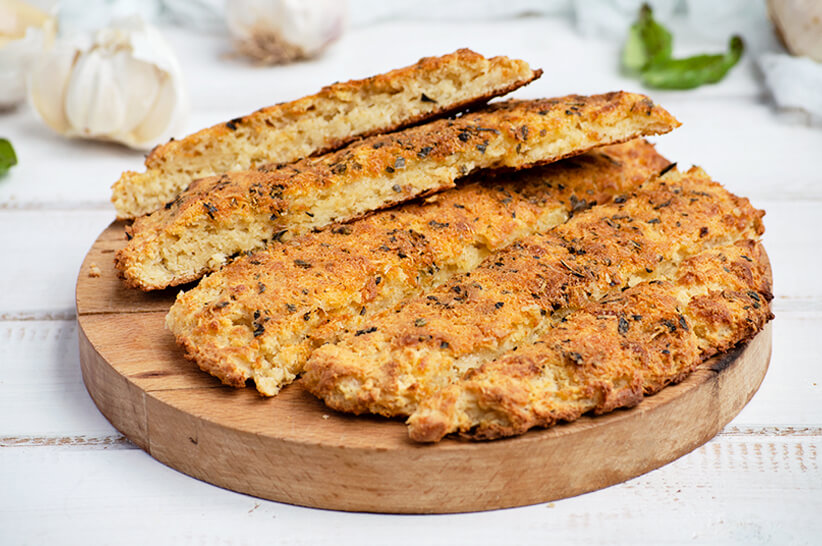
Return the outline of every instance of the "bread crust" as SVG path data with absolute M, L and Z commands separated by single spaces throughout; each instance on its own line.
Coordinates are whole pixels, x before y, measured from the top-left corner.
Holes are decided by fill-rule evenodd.
M 343 332 L 355 332 L 378 311 L 445 281 L 451 275 L 472 270 L 487 255 L 526 235 L 549 228 L 586 209 L 632 191 L 668 164 L 647 141 L 640 140 L 608 147 L 541 168 L 506 174 L 477 176 L 456 188 L 432 197 L 303 236 L 237 260 L 202 280 L 198 286 L 177 296 L 166 323 L 189 358 L 227 384 L 242 388 L 252 378 L 261 394 L 272 395 L 296 377 L 313 349 Z
M 643 282 L 601 302 L 591 302 L 556 323 L 539 339 L 469 372 L 433 396 L 423 400 L 409 420 L 409 436 L 416 441 L 435 442 L 450 432 L 485 440 L 521 434 L 534 427 L 545 427 L 574 420 L 586 413 L 600 414 L 639 404 L 643 398 L 685 378 L 707 358 L 751 339 L 773 317 L 768 304 L 772 298 L 770 272 L 760 242 L 749 239 L 706 251 L 683 261 L 670 281 Z
M 269 169 L 234 173 L 197 180 L 173 202 L 161 210 L 136 220 L 126 231 L 131 241 L 117 254 L 116 265 L 129 285 L 149 291 L 192 281 L 222 265 L 233 254 L 261 249 L 270 241 L 299 235 L 336 221 L 346 221 L 387 206 L 452 187 L 456 179 L 481 169 L 516 169 L 548 163 L 604 145 L 621 142 L 642 135 L 666 133 L 680 124 L 667 112 L 642 95 L 618 92 L 586 97 L 574 95 L 563 98 L 500 102 L 454 119 L 442 119 L 391 134 L 370 137 L 331 154 Z
M 607 294 L 649 280 L 666 279 L 682 259 L 713 247 L 762 234 L 762 212 L 754 209 L 746 199 L 733 196 L 696 167 L 684 175 L 675 170 L 649 182 L 625 201 L 597 206 L 544 233 L 529 236 L 492 255 L 470 274 L 458 275 L 437 288 L 377 315 L 364 325 L 369 333 L 359 336 L 347 335 L 314 351 L 307 364 L 302 384 L 334 409 L 356 413 L 372 412 L 389 416 L 413 414 L 419 401 L 435 393 L 461 374 L 539 336 L 555 320 Z
M 318 155 L 337 149 L 359 138 L 400 129 L 436 117 L 446 115 L 508 93 L 540 77 L 542 70 L 533 70 L 523 61 L 500 56 L 488 59 L 469 49 L 460 49 L 453 53 L 437 57 L 427 57 L 410 66 L 367 78 L 334 84 L 323 88 L 316 94 L 260 109 L 250 114 L 204 129 L 186 137 L 155 147 L 145 159 L 146 173 L 125 172 L 113 186 L 112 198 L 120 218 L 132 218 L 151 212 L 171 200 L 196 178 L 215 175 L 232 170 L 255 168 L 267 163 L 288 163 L 303 157 Z M 154 174 L 166 170 L 185 169 L 202 149 L 217 156 L 212 166 L 194 170 L 167 189 L 159 190 L 150 186 Z M 253 143 L 274 131 L 288 132 L 300 122 L 317 135 L 304 135 L 300 140 L 286 139 L 286 143 L 245 154 L 235 141 L 241 138 Z M 371 112 L 369 108 L 392 108 L 392 116 Z M 345 123 L 331 115 L 338 110 Z M 448 83 L 446 97 L 439 88 Z M 402 90 L 413 91 L 413 96 L 405 97 Z M 390 101 L 387 105 L 378 102 L 381 97 Z

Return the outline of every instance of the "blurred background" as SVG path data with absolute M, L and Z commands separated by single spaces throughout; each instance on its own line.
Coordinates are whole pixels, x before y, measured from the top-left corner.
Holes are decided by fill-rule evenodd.
M 84 131 L 143 149 L 168 138 L 273 103 L 311 93 L 329 82 L 362 77 L 414 62 L 421 56 L 442 54 L 460 47 L 473 47 L 486 55 L 503 54 L 524 59 L 546 70 L 543 78 L 521 92 L 528 96 L 550 96 L 571 93 L 592 93 L 615 89 L 648 90 L 620 70 L 619 55 L 643 0 L 540 0 L 476 1 L 283 0 L 1 0 L 0 9 L 0 105 L 9 110 L 27 100 L 50 126 L 64 134 Z M 822 48 L 822 2 L 794 0 L 742 0 L 651 0 L 655 18 L 671 30 L 676 57 L 725 51 L 730 35 L 742 35 L 746 47 L 741 63 L 718 85 L 698 91 L 702 95 L 750 93 L 752 80 L 759 85 L 756 91 L 805 116 L 799 120 L 815 124 L 822 115 L 820 92 Z M 95 111 L 83 102 L 118 101 L 135 105 L 141 97 L 129 96 L 113 82 L 105 85 L 99 80 L 133 78 L 141 66 L 106 66 L 106 53 L 61 77 L 87 80 L 74 86 L 72 98 L 45 96 L 58 86 L 53 62 L 27 91 L 25 82 L 44 57 L 69 48 L 82 52 L 96 46 L 94 33 L 123 27 L 124 22 L 140 45 L 130 44 L 129 51 L 142 47 L 146 62 L 173 78 L 178 99 L 142 138 L 125 138 L 110 124 L 93 120 Z M 56 101 L 75 119 L 63 124 L 53 119 L 55 106 Z M 802 91 L 802 87 L 815 86 L 816 93 Z

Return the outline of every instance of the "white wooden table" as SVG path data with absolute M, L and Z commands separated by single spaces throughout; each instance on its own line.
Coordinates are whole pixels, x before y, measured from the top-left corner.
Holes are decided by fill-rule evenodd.
M 822 129 L 809 127 L 798 117 L 774 113 L 749 57 L 723 83 L 689 92 L 651 92 L 652 97 L 684 122 L 680 129 L 658 140 L 659 151 L 682 165 L 699 164 L 731 190 L 748 197 L 767 212 L 765 242 L 773 263 L 776 290 L 773 356 L 768 374 L 757 396 L 725 430 L 705 446 L 656 471 L 608 489 L 553 503 L 486 513 L 442 516 L 400 516 L 340 513 L 283 505 L 223 490 L 166 468 L 130 443 L 101 416 L 86 392 L 79 374 L 73 287 L 83 256 L 99 232 L 114 218 L 108 188 L 122 170 L 140 167 L 142 155 L 113 145 L 63 140 L 41 125 L 27 108 L 0 116 L 0 135 L 12 139 L 21 162 L 0 184 L 0 443 L 0 544 L 137 544 L 358 543 L 362 544 L 543 543 L 585 542 L 589 544 L 652 543 L 822 544 L 822 374 L 818 340 L 822 333 L 822 170 Z M 180 55 L 194 105 L 191 131 L 264 106 L 311 93 L 327 82 L 365 76 L 467 45 L 486 55 L 503 54 L 520 57 L 545 70 L 543 78 L 517 94 L 523 98 L 622 89 L 643 91 L 636 82 L 620 77 L 616 65 L 619 43 L 582 40 L 565 19 L 528 18 L 494 22 L 390 22 L 352 30 L 320 60 L 282 68 L 256 68 L 227 57 L 223 41 L 169 28 L 168 35 Z

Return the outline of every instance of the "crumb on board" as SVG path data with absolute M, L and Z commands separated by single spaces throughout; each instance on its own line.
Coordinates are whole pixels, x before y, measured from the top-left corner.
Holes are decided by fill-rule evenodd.
M 97 278 L 101 276 L 101 271 L 99 267 L 96 263 L 92 262 L 89 266 L 88 273 L 88 277 L 93 278 Z

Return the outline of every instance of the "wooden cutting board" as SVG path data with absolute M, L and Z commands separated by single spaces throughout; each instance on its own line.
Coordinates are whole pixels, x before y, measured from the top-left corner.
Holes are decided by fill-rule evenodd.
M 695 449 L 716 435 L 750 400 L 766 374 L 771 350 L 771 325 L 744 346 L 709 361 L 681 383 L 647 398 L 637 407 L 492 442 L 473 442 L 448 438 L 435 445 L 419 445 L 408 440 L 404 422 L 375 417 L 356 417 L 331 411 L 295 383 L 268 400 L 251 389 L 228 388 L 187 361 L 164 326 L 164 317 L 178 290 L 146 293 L 124 287 L 113 268 L 113 255 L 125 242 L 122 223 L 115 222 L 101 234 L 85 258 L 78 279 L 76 293 L 82 372 L 87 389 L 102 413 L 128 438 L 158 460 L 188 475 L 229 489 L 277 501 L 320 508 L 370 512 L 435 513 L 476 511 L 546 502 L 602 488 L 653 470 Z

